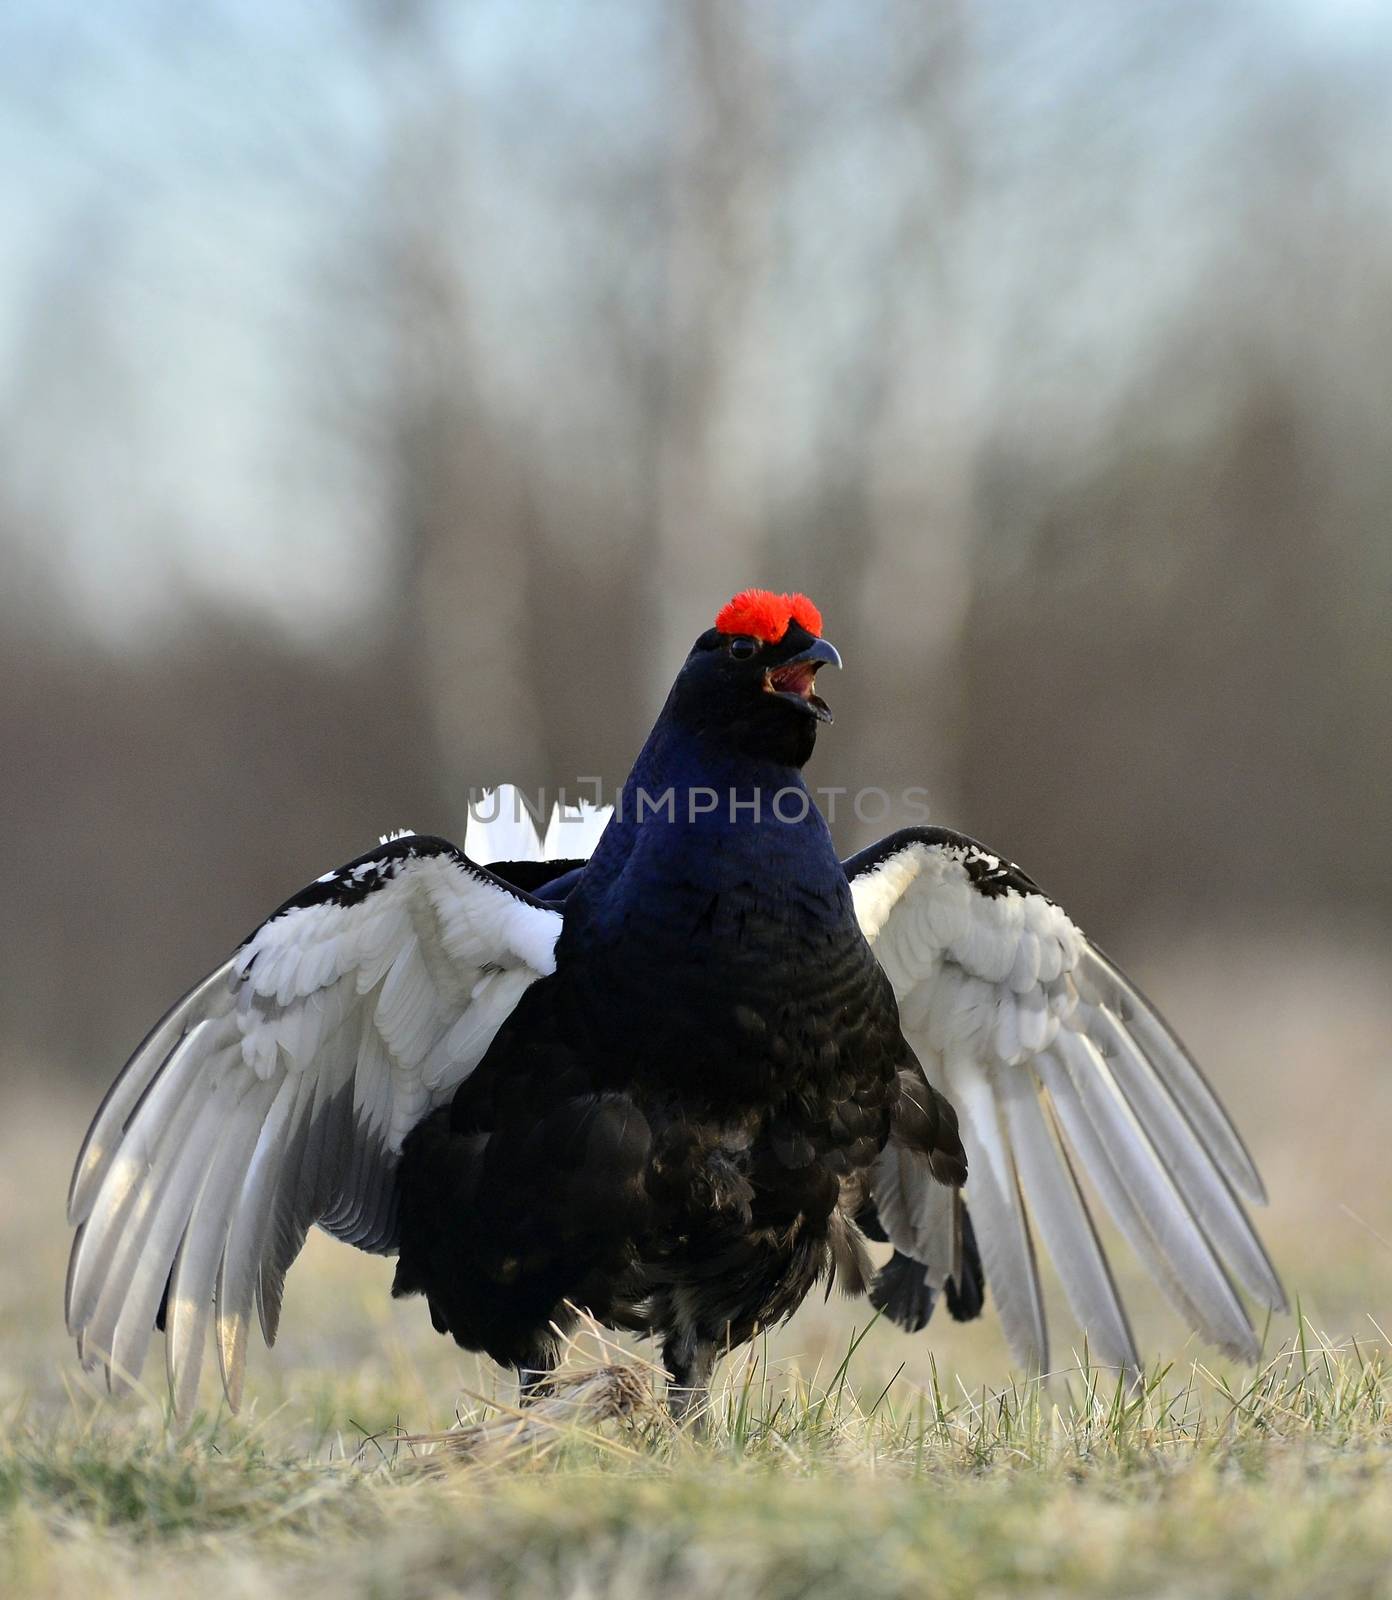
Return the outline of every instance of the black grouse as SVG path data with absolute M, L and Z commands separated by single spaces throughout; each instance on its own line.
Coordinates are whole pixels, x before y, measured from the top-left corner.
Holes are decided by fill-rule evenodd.
M 1049 1354 L 1031 1225 L 1043 1236 L 1096 1358 L 1134 1373 L 1140 1360 L 1078 1177 L 1080 1169 L 1179 1311 L 1218 1346 L 1249 1358 L 1258 1344 L 1229 1270 L 1264 1307 L 1283 1306 L 1282 1289 L 1241 1203 L 1265 1199 L 1253 1163 L 1207 1082 L 1152 1007 L 1023 872 L 963 836 L 938 828 L 907 829 L 843 863 L 801 777 L 827 710 L 814 678 L 839 659 L 806 598 L 746 590 L 698 638 L 611 814 L 559 815 L 540 846 L 485 866 L 440 838 L 401 834 L 293 896 L 155 1027 L 106 1096 L 72 1178 L 67 1318 L 84 1358 L 118 1386 L 138 1376 L 154 1326 L 165 1329 L 170 1384 L 180 1415 L 192 1410 L 210 1323 L 229 1401 L 239 1403 L 253 1305 L 268 1343 L 276 1334 L 285 1274 L 312 1223 L 363 1249 L 399 1255 L 393 1293 L 425 1296 L 435 1328 L 517 1370 L 528 1390 L 543 1382 L 577 1306 L 608 1325 L 659 1337 L 679 1412 L 702 1398 L 718 1355 L 794 1310 L 827 1274 L 911 1330 L 925 1324 L 940 1292 L 956 1317 L 977 1316 L 988 1284 L 1017 1360 L 1043 1370 Z M 878 1273 L 869 1265 L 866 1238 L 894 1247 Z

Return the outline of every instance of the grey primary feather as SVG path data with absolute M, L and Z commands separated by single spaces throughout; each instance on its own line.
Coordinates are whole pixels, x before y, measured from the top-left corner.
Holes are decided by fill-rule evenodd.
M 276 1336 L 286 1272 L 314 1222 L 363 1249 L 392 1250 L 396 1243 L 395 1169 L 401 1140 L 415 1121 L 446 1100 L 475 1066 L 526 985 L 550 967 L 560 915 L 469 862 L 444 841 L 409 836 L 320 879 L 270 918 L 238 952 L 172 1008 L 136 1051 L 95 1117 L 76 1164 L 69 1199 L 76 1233 L 65 1292 L 68 1321 L 86 1365 L 104 1365 L 113 1389 L 138 1377 L 163 1298 L 169 1384 L 180 1417 L 195 1404 L 209 1322 L 213 1323 L 224 1387 L 234 1408 L 240 1399 L 253 1303 L 268 1343 Z
M 969 1162 L 969 1203 L 977 1224 L 977 1238 L 987 1283 L 991 1288 L 1011 1350 L 1018 1364 L 1039 1371 L 1047 1370 L 1049 1354 L 1045 1315 L 1034 1247 L 1014 1160 L 1002 1132 L 992 1091 L 980 1066 L 963 1055 L 950 1055 L 945 1063 L 950 1095 L 959 1113 L 959 1125 Z
M 1094 1225 L 1070 1166 L 1047 1128 L 1034 1084 L 1021 1075 L 998 1073 L 994 1085 L 1032 1210 L 1078 1321 L 1088 1331 L 1091 1347 L 1104 1363 L 1135 1373 L 1140 1365 L 1134 1339 Z
M 273 1346 L 277 1335 L 285 1276 L 307 1237 L 309 1218 L 300 1219 L 295 1207 L 301 1172 L 312 1151 L 313 1104 L 318 1085 L 306 1075 L 305 1094 L 297 1098 L 296 1111 L 270 1200 L 266 1232 L 263 1238 L 255 1280 L 255 1301 L 263 1337 L 268 1347 Z
M 240 1403 L 250 1326 L 260 1262 L 265 1246 L 277 1174 L 306 1081 L 302 1074 L 282 1082 L 261 1129 L 241 1185 L 217 1279 L 215 1329 L 221 1375 L 230 1406 L 235 1411 Z
M 169 1010 L 134 1051 L 125 1069 L 116 1079 L 93 1120 L 76 1161 L 68 1199 L 69 1222 L 78 1224 L 87 1217 L 98 1189 L 118 1149 L 121 1132 L 180 1041 L 197 1024 L 209 1014 L 208 1002 L 221 994 L 231 975 L 231 960 L 215 970 Z
M 141 1274 L 147 1243 L 157 1224 L 164 1197 L 178 1176 L 181 1153 L 196 1146 L 200 1131 L 205 1142 L 217 1126 L 206 1119 L 207 1099 L 200 1080 L 201 1059 L 196 1051 L 202 1029 L 194 1029 L 171 1058 L 167 1071 L 170 1090 L 167 1100 L 151 1098 L 149 1117 L 139 1120 L 129 1149 L 123 1147 L 101 1188 L 84 1232 L 74 1279 L 73 1321 L 85 1329 L 88 1360 L 110 1354 L 125 1371 L 135 1376 L 126 1359 L 130 1351 L 116 1351 L 116 1328 L 128 1297 L 143 1280 Z M 228 1063 L 223 1055 L 209 1078 L 215 1084 Z M 167 1120 L 157 1126 L 150 1118 L 167 1111 Z M 158 1292 L 150 1310 L 151 1322 L 158 1302 Z
M 1271 1308 L 1285 1310 L 1285 1296 L 1270 1259 L 1207 1144 L 1171 1094 L 1152 1061 L 1142 1051 L 1130 1033 L 1108 1009 L 1081 1006 L 1083 1029 L 1100 1053 L 1206 1235 L 1249 1290 Z
M 1198 1224 L 1091 1041 L 1066 1028 L 1059 1031 L 1057 1045 L 1078 1102 L 1109 1155 L 1110 1165 L 1129 1195 L 1134 1210 L 1156 1253 L 1169 1264 L 1169 1276 L 1183 1286 L 1183 1300 L 1195 1315 L 1196 1326 L 1215 1344 L 1244 1358 L 1254 1358 L 1258 1347 L 1253 1328 L 1210 1242 Z
M 156 1145 L 173 1125 L 182 1131 L 195 1110 L 188 1098 L 202 1064 L 197 1045 L 216 1024 L 210 1019 L 200 1022 L 170 1053 L 140 1109 L 142 1113 L 123 1142 L 119 1138 L 121 1117 L 100 1115 L 79 1159 L 79 1172 L 95 1157 L 98 1178 L 73 1187 L 79 1199 L 71 1218 L 83 1226 L 73 1251 L 68 1278 L 67 1318 L 70 1329 L 88 1324 L 114 1253 L 119 1249 L 124 1225 L 143 1197 L 148 1204 L 148 1186 L 142 1180 L 152 1166 Z M 119 1152 L 121 1169 L 112 1171 Z
M 1036 1059 L 1036 1067 L 1048 1091 L 1051 1104 L 1068 1143 L 1126 1241 L 1131 1246 L 1166 1295 L 1193 1326 L 1198 1327 L 1203 1319 L 1170 1260 L 1161 1252 L 1116 1169 L 1115 1163 L 1085 1110 L 1068 1071 L 1053 1051 L 1044 1051 Z
M 165 1326 L 167 1376 L 177 1415 L 188 1415 L 194 1404 L 212 1310 L 214 1287 L 230 1227 L 232 1203 L 242 1183 L 248 1161 L 276 1091 L 275 1083 L 257 1081 L 230 1118 L 187 1220 L 170 1279 Z
M 1193 1128 L 1229 1182 L 1252 1204 L 1266 1204 L 1266 1191 L 1251 1155 L 1204 1074 L 1159 1013 L 1114 964 L 1095 945 L 1087 945 L 1080 956 L 1077 980 L 1082 994 L 1113 1011 L 1186 1114 Z

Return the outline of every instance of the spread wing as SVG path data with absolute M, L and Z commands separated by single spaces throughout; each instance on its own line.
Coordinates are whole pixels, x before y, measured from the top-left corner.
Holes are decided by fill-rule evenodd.
M 88 1366 L 103 1365 L 114 1386 L 137 1378 L 162 1304 L 169 1380 L 179 1415 L 194 1403 L 209 1321 L 214 1324 L 224 1386 L 234 1409 L 239 1399 L 253 1302 L 268 1344 L 276 1334 L 285 1274 L 312 1223 L 365 1250 L 390 1253 L 396 1246 L 395 1168 L 404 1136 L 473 1070 L 527 985 L 552 970 L 561 911 L 486 870 L 442 839 L 406 835 L 325 876 L 280 907 L 231 957 L 178 1003 L 137 1050 L 100 1108 L 79 1155 L 70 1192 L 69 1219 L 78 1227 L 67 1278 L 67 1320 Z
M 938 829 L 907 829 L 846 862 L 857 919 L 896 991 L 903 1030 L 930 1078 L 957 1109 L 969 1166 L 967 1192 L 986 1275 L 1016 1361 L 1047 1370 L 1049 1347 L 1032 1234 L 1037 1226 L 1094 1354 L 1106 1363 L 1135 1371 L 1141 1364 L 1080 1180 L 1084 1176 L 1177 1310 L 1212 1343 L 1241 1358 L 1255 1358 L 1259 1342 L 1230 1273 L 1265 1307 L 1285 1309 L 1283 1289 L 1241 1202 L 1266 1200 L 1255 1166 L 1217 1097 L 1170 1028 L 1128 980 L 1021 871 L 960 834 Z M 889 1237 L 904 1254 L 924 1260 L 925 1243 L 943 1235 L 939 1213 L 951 1203 L 950 1191 L 926 1182 L 905 1183 L 897 1170 L 877 1186 L 876 1199 Z M 929 1282 L 942 1282 L 943 1262 L 927 1260 Z

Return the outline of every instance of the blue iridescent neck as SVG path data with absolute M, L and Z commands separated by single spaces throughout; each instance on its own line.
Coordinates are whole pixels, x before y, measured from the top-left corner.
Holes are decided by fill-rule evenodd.
M 754 758 L 724 745 L 717 733 L 694 730 L 665 715 L 658 720 L 626 780 L 613 817 L 567 909 L 567 923 L 575 913 L 597 912 L 601 904 L 631 888 L 649 890 L 665 882 L 727 882 L 782 871 L 801 881 L 845 881 L 829 832 L 796 766 Z

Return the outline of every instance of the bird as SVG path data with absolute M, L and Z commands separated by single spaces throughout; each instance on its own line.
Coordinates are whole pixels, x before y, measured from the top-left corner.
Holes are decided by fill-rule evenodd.
M 229 1407 L 241 1404 L 253 1320 L 275 1342 L 287 1273 L 313 1225 L 364 1251 L 397 1256 L 392 1294 L 423 1297 L 434 1328 L 516 1372 L 524 1400 L 544 1392 L 576 1317 L 659 1341 L 674 1414 L 700 1418 L 719 1357 L 794 1313 L 816 1283 L 836 1286 L 912 1332 L 942 1303 L 963 1322 L 994 1305 L 1015 1363 L 1047 1374 L 1051 1355 L 1036 1236 L 1047 1250 L 1094 1361 L 1134 1383 L 1144 1366 L 1095 1221 L 1099 1203 L 1188 1326 L 1235 1359 L 1255 1360 L 1260 1345 L 1246 1301 L 1283 1310 L 1281 1282 L 1247 1212 L 1267 1199 L 1254 1161 L 1217 1096 L 1172 1029 L 1132 982 L 1016 864 L 941 826 L 905 827 L 843 861 L 803 776 L 821 729 L 832 721 L 817 674 L 842 662 L 806 596 L 750 588 L 732 597 L 695 641 L 613 807 L 557 807 L 543 836 L 522 806 L 467 823 L 462 844 L 402 831 L 291 896 L 157 1023 L 107 1093 L 81 1146 L 70 1187 L 66 1319 L 82 1360 L 119 1393 L 136 1382 L 158 1328 L 176 1416 L 193 1414 L 210 1333 Z

